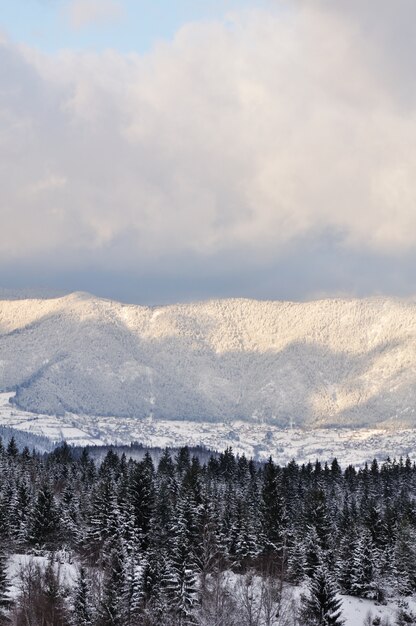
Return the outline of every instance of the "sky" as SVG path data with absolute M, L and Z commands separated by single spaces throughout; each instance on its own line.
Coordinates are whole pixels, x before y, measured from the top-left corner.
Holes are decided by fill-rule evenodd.
M 416 296 L 416 80 L 414 75 L 416 4 L 413 0 L 151 0 L 0 0 L 0 290 L 84 291 L 129 302 L 152 304 L 221 297 L 304 300 L 325 297 L 384 295 Z

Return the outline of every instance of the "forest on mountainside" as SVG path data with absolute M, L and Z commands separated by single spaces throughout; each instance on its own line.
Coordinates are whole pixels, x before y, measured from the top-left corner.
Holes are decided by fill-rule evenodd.
M 194 423 L 228 423 L 242 420 L 250 424 L 268 424 L 285 429 L 293 425 L 299 428 L 392 428 L 398 430 L 416 426 L 416 373 L 412 365 L 416 359 L 415 301 L 408 299 L 380 298 L 319 300 L 308 302 L 272 302 L 241 299 L 224 299 L 156 307 L 127 305 L 76 292 L 63 298 L 44 300 L 0 301 L 0 349 L 3 366 L 0 370 L 0 392 L 16 392 L 12 399 L 13 410 L 53 416 L 66 415 L 115 418 L 114 429 L 119 418 L 134 419 L 139 431 L 143 420 L 150 417 L 166 421 L 188 420 Z
M 0 607 L 3 623 L 36 626 L 172 626 L 176 625 L 225 626 L 308 626 L 316 625 L 339 626 L 344 622 L 338 592 L 383 603 L 391 596 L 403 598 L 396 624 L 416 624 L 416 619 L 406 607 L 406 599 L 416 591 L 416 467 L 407 458 L 342 470 L 335 458 L 330 465 L 318 462 L 298 466 L 294 461 L 281 468 L 271 460 L 262 465 L 234 455 L 232 449 L 210 457 L 204 464 L 185 447 L 173 455 L 167 449 L 156 466 L 148 452 L 140 462 L 109 450 L 101 464 L 95 463 L 87 450 L 75 451 L 65 444 L 47 454 L 18 450 L 13 438 L 6 447 L 0 446 Z M 5 563 L 13 553 L 45 557 L 44 567 L 29 561 L 20 568 L 12 597 Z M 63 555 L 77 566 L 74 583 L 66 586 L 59 578 L 59 560 Z M 299 599 L 287 592 L 300 584 L 305 592 Z

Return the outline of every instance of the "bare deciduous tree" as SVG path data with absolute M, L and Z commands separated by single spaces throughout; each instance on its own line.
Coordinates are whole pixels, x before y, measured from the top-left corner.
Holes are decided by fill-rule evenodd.
M 19 595 L 11 619 L 13 626 L 70 626 L 69 615 L 65 602 L 66 591 L 62 585 L 59 566 L 55 568 L 51 560 L 44 568 L 30 560 L 21 566 L 18 575 Z
M 236 604 L 228 587 L 227 583 L 226 574 L 221 571 L 217 570 L 204 577 L 204 585 L 201 591 L 201 607 L 197 618 L 199 626 L 224 626 L 225 623 L 230 626 L 234 626 L 239 622 Z

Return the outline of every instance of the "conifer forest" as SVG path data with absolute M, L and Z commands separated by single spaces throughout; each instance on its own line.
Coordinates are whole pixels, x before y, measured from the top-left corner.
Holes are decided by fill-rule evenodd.
M 27 626 L 199 626 L 340 626 L 344 621 L 339 593 L 384 603 L 391 594 L 405 599 L 416 591 L 416 468 L 408 459 L 376 461 L 359 469 L 350 466 L 342 469 L 335 458 L 331 464 L 311 463 L 300 466 L 293 461 L 282 468 L 271 460 L 262 464 L 234 455 L 231 448 L 220 454 L 205 455 L 206 461 L 185 447 L 175 451 L 166 450 L 156 464 L 148 451 L 140 462 L 110 449 L 101 463 L 94 462 L 88 449 L 76 450 L 64 444 L 46 455 L 18 449 L 13 439 L 0 449 L 0 601 L 1 623 Z M 28 558 L 16 573 L 13 594 L 6 564 L 14 553 L 44 557 L 44 565 Z M 71 585 L 62 580 L 59 569 L 62 561 L 73 563 L 75 575 Z M 413 613 L 404 609 L 397 616 L 397 624 L 415 624 Z M 382 622 L 368 618 L 368 625 Z

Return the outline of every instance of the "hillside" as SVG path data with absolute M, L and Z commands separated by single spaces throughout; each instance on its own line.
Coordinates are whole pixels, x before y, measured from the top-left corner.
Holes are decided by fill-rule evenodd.
M 36 412 L 61 414 L 66 411 L 80 414 L 105 415 L 210 421 L 244 419 L 269 422 L 281 426 L 326 426 L 415 425 L 416 418 L 416 301 L 379 298 L 357 300 L 326 300 L 303 303 L 272 302 L 232 299 L 151 308 L 121 304 L 78 292 L 61 298 L 38 300 L 4 300 L 0 302 L 0 391 L 17 390 L 15 401 L 20 408 Z

